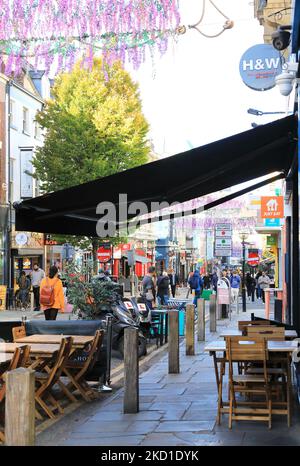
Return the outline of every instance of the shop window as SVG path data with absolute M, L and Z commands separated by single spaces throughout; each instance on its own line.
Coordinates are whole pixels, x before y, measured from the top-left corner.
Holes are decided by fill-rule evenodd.
M 29 135 L 29 110 L 25 107 L 23 107 L 23 125 L 22 129 L 25 134 Z

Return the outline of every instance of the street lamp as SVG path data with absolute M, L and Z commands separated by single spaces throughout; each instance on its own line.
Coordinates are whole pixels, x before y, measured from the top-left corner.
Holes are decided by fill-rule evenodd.
M 280 114 L 286 114 L 286 112 L 282 111 L 264 112 L 256 109 L 250 108 L 247 111 L 247 113 L 257 116 L 265 115 Z
M 246 253 L 245 255 L 246 249 L 246 242 L 245 242 L 248 236 L 249 235 L 245 232 L 240 233 L 240 237 L 242 241 L 242 251 L 243 255 L 242 270 L 242 311 L 245 312 L 246 312 L 246 292 L 245 273 L 245 269 Z

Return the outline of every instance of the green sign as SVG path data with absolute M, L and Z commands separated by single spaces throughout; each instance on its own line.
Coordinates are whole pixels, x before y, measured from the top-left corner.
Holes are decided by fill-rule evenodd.
M 277 246 L 277 236 L 271 236 L 273 235 L 267 237 L 267 246 Z

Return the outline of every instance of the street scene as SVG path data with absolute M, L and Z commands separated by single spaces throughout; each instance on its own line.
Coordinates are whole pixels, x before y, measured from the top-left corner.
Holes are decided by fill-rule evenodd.
M 97 447 L 101 461 L 137 462 L 153 452 L 152 461 L 199 461 L 198 447 L 300 446 L 300 302 L 298 105 L 299 99 L 300 1 L 296 0 L 40 0 L 3 0 L 0 4 L 0 446 Z

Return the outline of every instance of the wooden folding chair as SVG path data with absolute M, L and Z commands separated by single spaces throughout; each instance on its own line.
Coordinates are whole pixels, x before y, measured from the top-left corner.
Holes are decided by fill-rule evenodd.
M 75 359 L 76 353 L 74 354 L 72 359 L 68 359 L 64 367 L 63 372 L 69 379 L 69 383 L 65 386 L 61 380 L 58 384 L 65 394 L 71 401 L 76 402 L 78 401 L 72 392 L 77 389 L 80 395 L 88 402 L 94 398 L 94 393 L 85 380 L 85 376 L 95 365 L 102 343 L 104 335 L 104 330 L 97 330 L 95 333 L 95 337 L 90 345 L 91 347 L 87 357 L 85 361 L 81 362 Z
M 18 339 L 26 337 L 26 332 L 25 325 L 20 325 L 22 326 L 14 327 L 12 329 L 13 342 L 17 342 L 18 340 Z
M 273 340 L 279 340 L 281 341 L 285 340 L 285 328 L 283 327 L 271 326 L 273 325 L 265 326 L 260 325 L 258 326 L 254 326 L 250 325 L 246 327 L 247 336 L 259 338 L 260 337 Z
M 29 356 L 30 346 L 25 345 L 15 349 L 13 356 L 6 371 L 0 375 L 0 404 L 2 409 L 4 407 L 4 403 L 6 391 L 6 387 L 5 376 L 6 373 L 19 367 L 23 367 L 27 360 Z M 0 441 L 4 442 L 5 436 L 4 438 L 4 433 L 0 428 Z
M 270 378 L 267 368 L 268 353 L 266 340 L 261 338 L 241 337 L 226 337 L 226 355 L 229 362 L 229 390 L 230 394 L 229 405 L 229 428 L 232 429 L 232 420 L 244 420 L 267 421 L 270 429 L 272 425 L 272 403 L 270 382 Z M 263 366 L 263 373 L 258 375 L 254 374 L 234 374 L 234 368 L 233 363 L 240 362 L 246 363 L 253 362 L 261 362 Z M 257 408 L 257 403 L 249 401 L 245 407 L 238 407 L 238 403 L 236 399 L 236 393 L 249 394 L 257 394 L 264 395 L 266 399 L 265 408 Z
M 37 403 L 50 418 L 55 419 L 54 410 L 58 410 L 59 413 L 63 414 L 63 409 L 53 395 L 52 388 L 58 382 L 72 348 L 73 341 L 72 337 L 65 337 L 67 338 L 62 338 L 59 350 L 54 357 L 53 360 L 48 367 L 47 373 L 36 373 L 36 382 L 39 386 L 36 390 L 35 395 L 35 399 Z M 46 404 L 46 400 L 50 400 L 51 406 Z M 41 417 L 36 409 L 36 414 L 39 419 Z
M 257 326 L 264 325 L 262 326 L 271 325 L 269 320 L 263 320 L 253 321 L 249 320 L 251 321 L 238 321 L 238 327 L 239 331 L 240 331 L 244 332 L 249 325 Z

